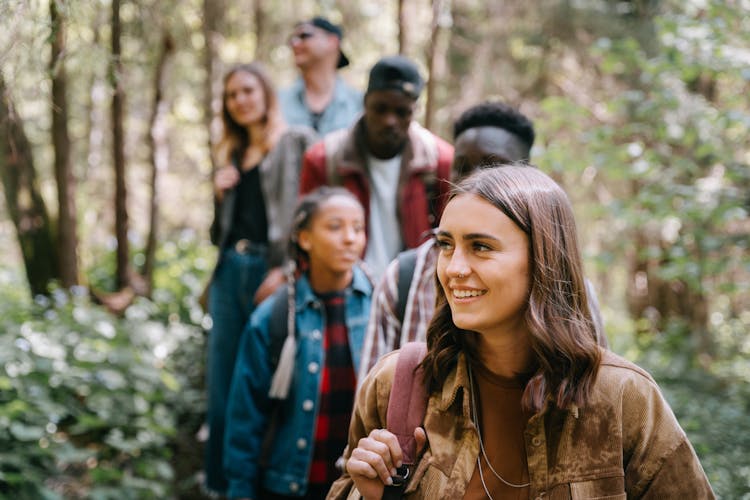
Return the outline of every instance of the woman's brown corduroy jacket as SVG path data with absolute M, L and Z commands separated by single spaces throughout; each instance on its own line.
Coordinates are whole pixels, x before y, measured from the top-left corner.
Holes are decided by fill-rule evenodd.
M 550 500 L 575 499 L 713 499 L 714 495 L 696 454 L 652 377 L 643 369 L 608 351 L 603 351 L 602 362 L 587 407 L 561 410 L 550 407 L 532 417 L 526 427 L 525 438 L 530 480 L 530 498 Z M 414 473 L 404 495 L 404 499 L 461 499 L 474 471 L 479 447 L 475 428 L 471 420 L 466 359 L 461 354 L 456 367 L 448 378 L 441 393 L 430 396 L 424 423 L 429 445 Z M 388 400 L 398 355 L 397 350 L 381 359 L 363 382 L 358 394 L 350 428 L 348 448 L 344 458 L 373 429 L 385 427 Z M 360 499 L 350 477 L 345 473 L 332 487 L 327 499 Z

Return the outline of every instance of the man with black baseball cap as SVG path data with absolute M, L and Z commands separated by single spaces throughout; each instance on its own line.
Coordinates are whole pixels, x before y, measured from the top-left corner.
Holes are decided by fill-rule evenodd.
M 299 191 L 304 194 L 322 185 L 343 185 L 356 195 L 366 209 L 368 238 L 365 260 L 376 278 L 381 275 L 390 261 L 403 249 L 415 247 L 429 237 L 430 230 L 438 224 L 449 186 L 450 170 L 453 154 L 453 147 L 421 126 L 412 119 L 417 100 L 424 86 L 424 82 L 415 64 L 404 56 L 389 56 L 381 59 L 371 69 L 364 101 L 364 114 L 352 127 L 326 135 L 323 140 L 310 147 L 304 156 Z
M 362 100 L 361 93 L 348 85 L 338 76 L 337 69 L 349 65 L 349 60 L 340 47 L 344 30 L 323 17 L 315 17 L 309 20 L 298 23 L 289 38 L 289 45 L 293 51 L 295 63 L 300 71 L 300 77 L 289 87 L 282 90 L 279 95 L 283 115 L 287 123 L 295 125 L 305 125 L 314 129 L 321 135 L 350 125 L 362 109 Z

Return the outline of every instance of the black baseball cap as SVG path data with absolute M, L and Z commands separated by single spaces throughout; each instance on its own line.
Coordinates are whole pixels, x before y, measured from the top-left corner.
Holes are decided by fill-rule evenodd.
M 324 17 L 316 16 L 309 20 L 298 23 L 298 25 L 312 25 L 334 35 L 340 40 L 343 38 L 343 30 L 341 26 L 332 23 Z M 340 48 L 339 53 L 339 59 L 337 64 L 337 68 L 341 68 L 349 65 L 350 61 Z
M 388 56 L 381 59 L 371 68 L 369 79 L 367 93 L 379 90 L 397 90 L 414 99 L 418 98 L 424 85 L 424 81 L 421 76 L 417 67 L 414 62 L 403 56 L 398 55 L 394 56 Z

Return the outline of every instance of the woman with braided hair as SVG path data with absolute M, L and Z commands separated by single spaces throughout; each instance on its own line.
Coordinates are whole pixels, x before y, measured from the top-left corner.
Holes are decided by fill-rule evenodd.
M 331 484 L 341 473 L 335 465 L 345 446 L 355 391 L 362 343 L 369 314 L 372 283 L 358 263 L 366 240 L 364 211 L 357 199 L 344 188 L 322 187 L 301 199 L 294 213 L 289 252 L 290 257 L 285 288 L 262 303 L 253 314 L 241 340 L 229 398 L 224 460 L 225 472 L 229 480 L 228 497 L 234 498 L 273 499 L 298 498 L 319 499 L 324 497 Z M 271 347 L 280 330 L 286 333 L 277 362 Z M 287 321 L 275 322 L 273 312 L 284 301 Z

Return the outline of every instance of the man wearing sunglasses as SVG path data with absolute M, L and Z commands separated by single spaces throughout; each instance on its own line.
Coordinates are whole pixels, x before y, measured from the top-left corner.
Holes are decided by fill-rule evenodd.
M 342 78 L 337 74 L 337 70 L 348 65 L 349 61 L 341 49 L 342 28 L 321 17 L 315 17 L 310 20 L 301 22 L 296 25 L 288 40 L 289 45 L 293 52 L 295 64 L 300 72 L 300 77 L 290 86 L 280 91 L 279 97 L 284 118 L 288 124 L 310 126 L 321 136 L 333 131 L 348 127 L 362 110 L 362 94 L 344 82 Z

